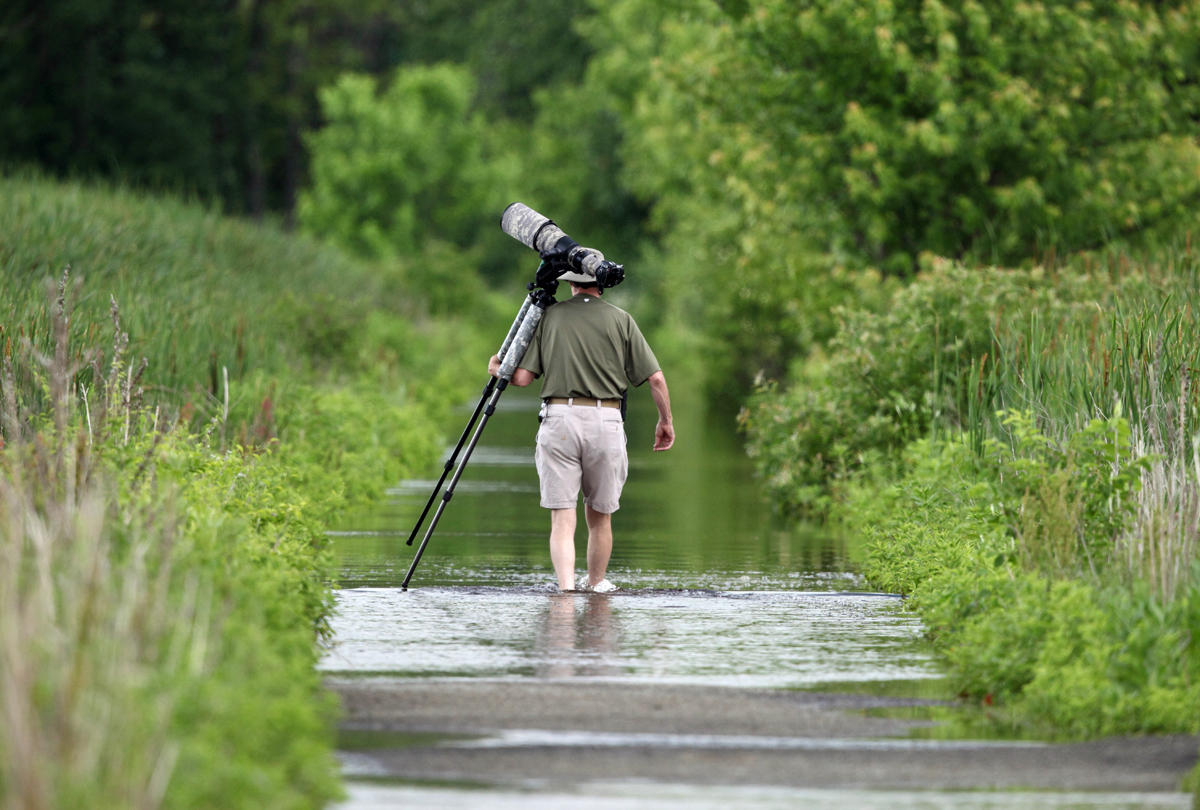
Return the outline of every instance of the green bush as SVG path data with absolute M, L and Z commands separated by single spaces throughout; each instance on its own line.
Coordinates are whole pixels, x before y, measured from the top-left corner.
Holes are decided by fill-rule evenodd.
M 326 519 L 381 501 L 385 486 L 420 471 L 436 457 L 442 437 L 437 427 L 426 411 L 397 405 L 371 386 L 360 385 L 335 388 L 296 387 L 288 392 L 287 401 L 281 402 L 278 423 L 280 444 L 272 450 L 298 491 L 320 498 L 319 510 Z
M 999 489 L 997 507 L 1003 511 L 1018 540 L 1018 547 L 1027 567 L 1062 575 L 1095 576 L 1104 571 L 1113 560 L 1118 541 L 1130 526 L 1137 509 L 1142 476 L 1155 459 L 1151 456 L 1134 454 L 1129 423 L 1124 418 L 1094 419 L 1070 436 L 1062 448 L 1039 431 L 1030 412 L 1001 413 L 1003 425 L 1009 430 L 1009 445 L 990 437 L 982 450 Z
M 347 74 L 319 94 L 325 126 L 308 137 L 312 163 L 310 187 L 301 194 L 297 213 L 304 229 L 361 256 L 388 257 L 413 255 L 429 242 L 439 240 L 467 248 L 484 228 L 495 232 L 500 212 L 506 204 L 507 178 L 498 173 L 504 162 L 484 159 L 486 122 L 473 106 L 474 80 L 465 68 L 444 64 L 433 66 L 410 66 L 397 69 L 384 85 L 371 76 Z
M 1051 323 L 1084 306 L 1105 285 L 1082 275 L 1052 282 L 1042 270 L 969 269 L 951 262 L 933 261 L 911 284 L 894 292 L 879 308 L 844 307 L 838 310 L 839 327 L 824 352 L 798 367 L 795 378 L 785 390 L 769 383 L 754 396 L 740 418 L 751 452 L 776 501 L 788 512 L 825 512 L 833 487 L 866 468 L 885 466 L 910 442 L 937 428 L 954 431 L 970 425 L 979 409 L 987 407 L 978 372 L 997 362 L 1002 333 L 1037 311 L 1040 318 Z
M 337 764 L 332 755 L 336 702 L 323 688 L 315 669 L 318 652 L 314 641 L 323 628 L 332 603 L 328 585 L 333 573 L 322 521 L 325 514 L 319 490 L 306 487 L 283 460 L 270 454 L 216 453 L 183 435 L 158 446 L 153 462 L 165 486 L 174 484 L 187 511 L 185 534 L 193 545 L 184 559 L 190 569 L 209 576 L 213 614 L 208 653 L 198 671 L 182 685 L 172 730 L 181 742 L 180 755 L 165 801 L 165 807 L 319 807 L 340 793 Z
M 1066 489 L 1073 491 L 1090 479 L 1069 457 L 1069 450 L 1048 464 L 1049 441 L 1017 419 L 1018 447 L 1033 455 L 1022 458 L 1011 454 L 1002 465 L 974 456 L 967 441 L 917 442 L 906 451 L 903 474 L 886 487 L 859 485 L 839 511 L 854 531 L 865 531 L 869 537 L 863 569 L 871 584 L 908 594 L 910 606 L 918 612 L 955 688 L 965 696 L 1005 711 L 995 717 L 1053 736 L 1087 737 L 1127 733 L 1194 732 L 1200 730 L 1196 683 L 1200 683 L 1200 608 L 1200 562 L 1193 561 L 1189 587 L 1167 601 L 1146 582 L 1130 579 L 1079 541 L 1109 527 L 1115 515 L 1109 504 L 1090 517 L 1087 497 L 1072 500 L 1073 519 L 1057 522 L 1045 515 L 1045 502 L 1029 498 L 1029 493 L 1045 490 L 1066 471 Z M 1060 547 L 1069 557 L 1052 559 L 1030 543 L 1045 543 L 1050 532 L 1065 529 L 1069 534 Z M 1112 425 L 1093 423 L 1076 446 L 1090 447 Z M 1111 467 L 1106 451 L 1092 459 L 1092 476 Z M 1038 523 L 1045 533 L 1035 536 L 1020 527 Z M 1118 488 L 1132 485 L 1117 474 L 1108 483 Z

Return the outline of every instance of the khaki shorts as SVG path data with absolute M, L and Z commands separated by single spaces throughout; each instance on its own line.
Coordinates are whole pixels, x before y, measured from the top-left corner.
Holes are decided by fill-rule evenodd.
M 548 405 L 537 435 L 535 462 L 540 482 L 541 506 L 550 509 L 576 508 L 581 488 L 585 503 L 597 512 L 612 513 L 618 510 L 620 496 L 629 471 L 624 424 L 619 409 L 560 404 Z

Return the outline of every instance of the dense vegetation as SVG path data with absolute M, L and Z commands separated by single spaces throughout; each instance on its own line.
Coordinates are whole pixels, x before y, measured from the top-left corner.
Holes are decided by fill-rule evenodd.
M 753 446 L 781 501 L 794 509 L 823 509 L 869 540 L 864 572 L 878 586 L 910 595 L 961 692 L 1004 709 L 1002 720 L 1034 725 L 1045 734 L 1079 735 L 1200 730 L 1200 651 L 1193 640 L 1200 608 L 1200 394 L 1193 381 L 1200 364 L 1196 300 L 1200 263 L 1183 247 L 1134 267 L 1121 255 L 1046 271 L 973 269 L 941 261 L 873 307 L 847 307 L 827 358 L 806 364 L 806 376 L 787 392 L 765 391 L 745 415 Z
M 485 352 L 459 324 L 429 322 L 400 265 L 367 265 L 293 235 L 224 219 L 199 207 L 112 190 L 54 183 L 24 175 L 0 179 L 0 219 L 12 227 L 0 261 L 5 297 L 0 325 L 0 451 L 1 650 L 0 788 L 13 807 L 320 807 L 340 790 L 332 752 L 335 709 L 313 669 L 330 604 L 331 563 L 323 532 L 346 509 L 378 500 L 387 484 L 434 463 L 442 396 L 460 396 L 463 364 Z

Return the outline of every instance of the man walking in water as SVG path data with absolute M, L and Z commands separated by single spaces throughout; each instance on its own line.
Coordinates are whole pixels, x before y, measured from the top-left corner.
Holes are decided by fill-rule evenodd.
M 535 460 L 540 482 L 540 504 L 551 511 L 550 553 L 559 588 L 564 592 L 575 589 L 606 593 L 618 589 L 605 578 L 613 543 L 611 517 L 616 510 L 629 468 L 621 404 L 627 388 L 648 382 L 658 413 L 653 449 L 660 452 L 671 448 L 675 439 L 667 384 L 658 362 L 631 315 L 600 299 L 602 289 L 593 275 L 569 270 L 558 278 L 571 284 L 572 298 L 549 307 L 510 384 L 523 387 L 542 376 L 543 417 L 536 439 Z M 588 533 L 587 573 L 574 580 L 577 501 L 582 488 Z M 500 366 L 499 356 L 492 356 L 488 371 L 496 377 Z

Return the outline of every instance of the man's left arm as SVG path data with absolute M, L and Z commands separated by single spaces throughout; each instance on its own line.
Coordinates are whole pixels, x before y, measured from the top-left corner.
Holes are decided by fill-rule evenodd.
M 663 372 L 660 370 L 653 373 L 648 379 L 652 396 L 659 414 L 658 420 L 655 431 L 654 451 L 663 451 L 669 449 L 673 445 L 675 438 L 668 387 Z

